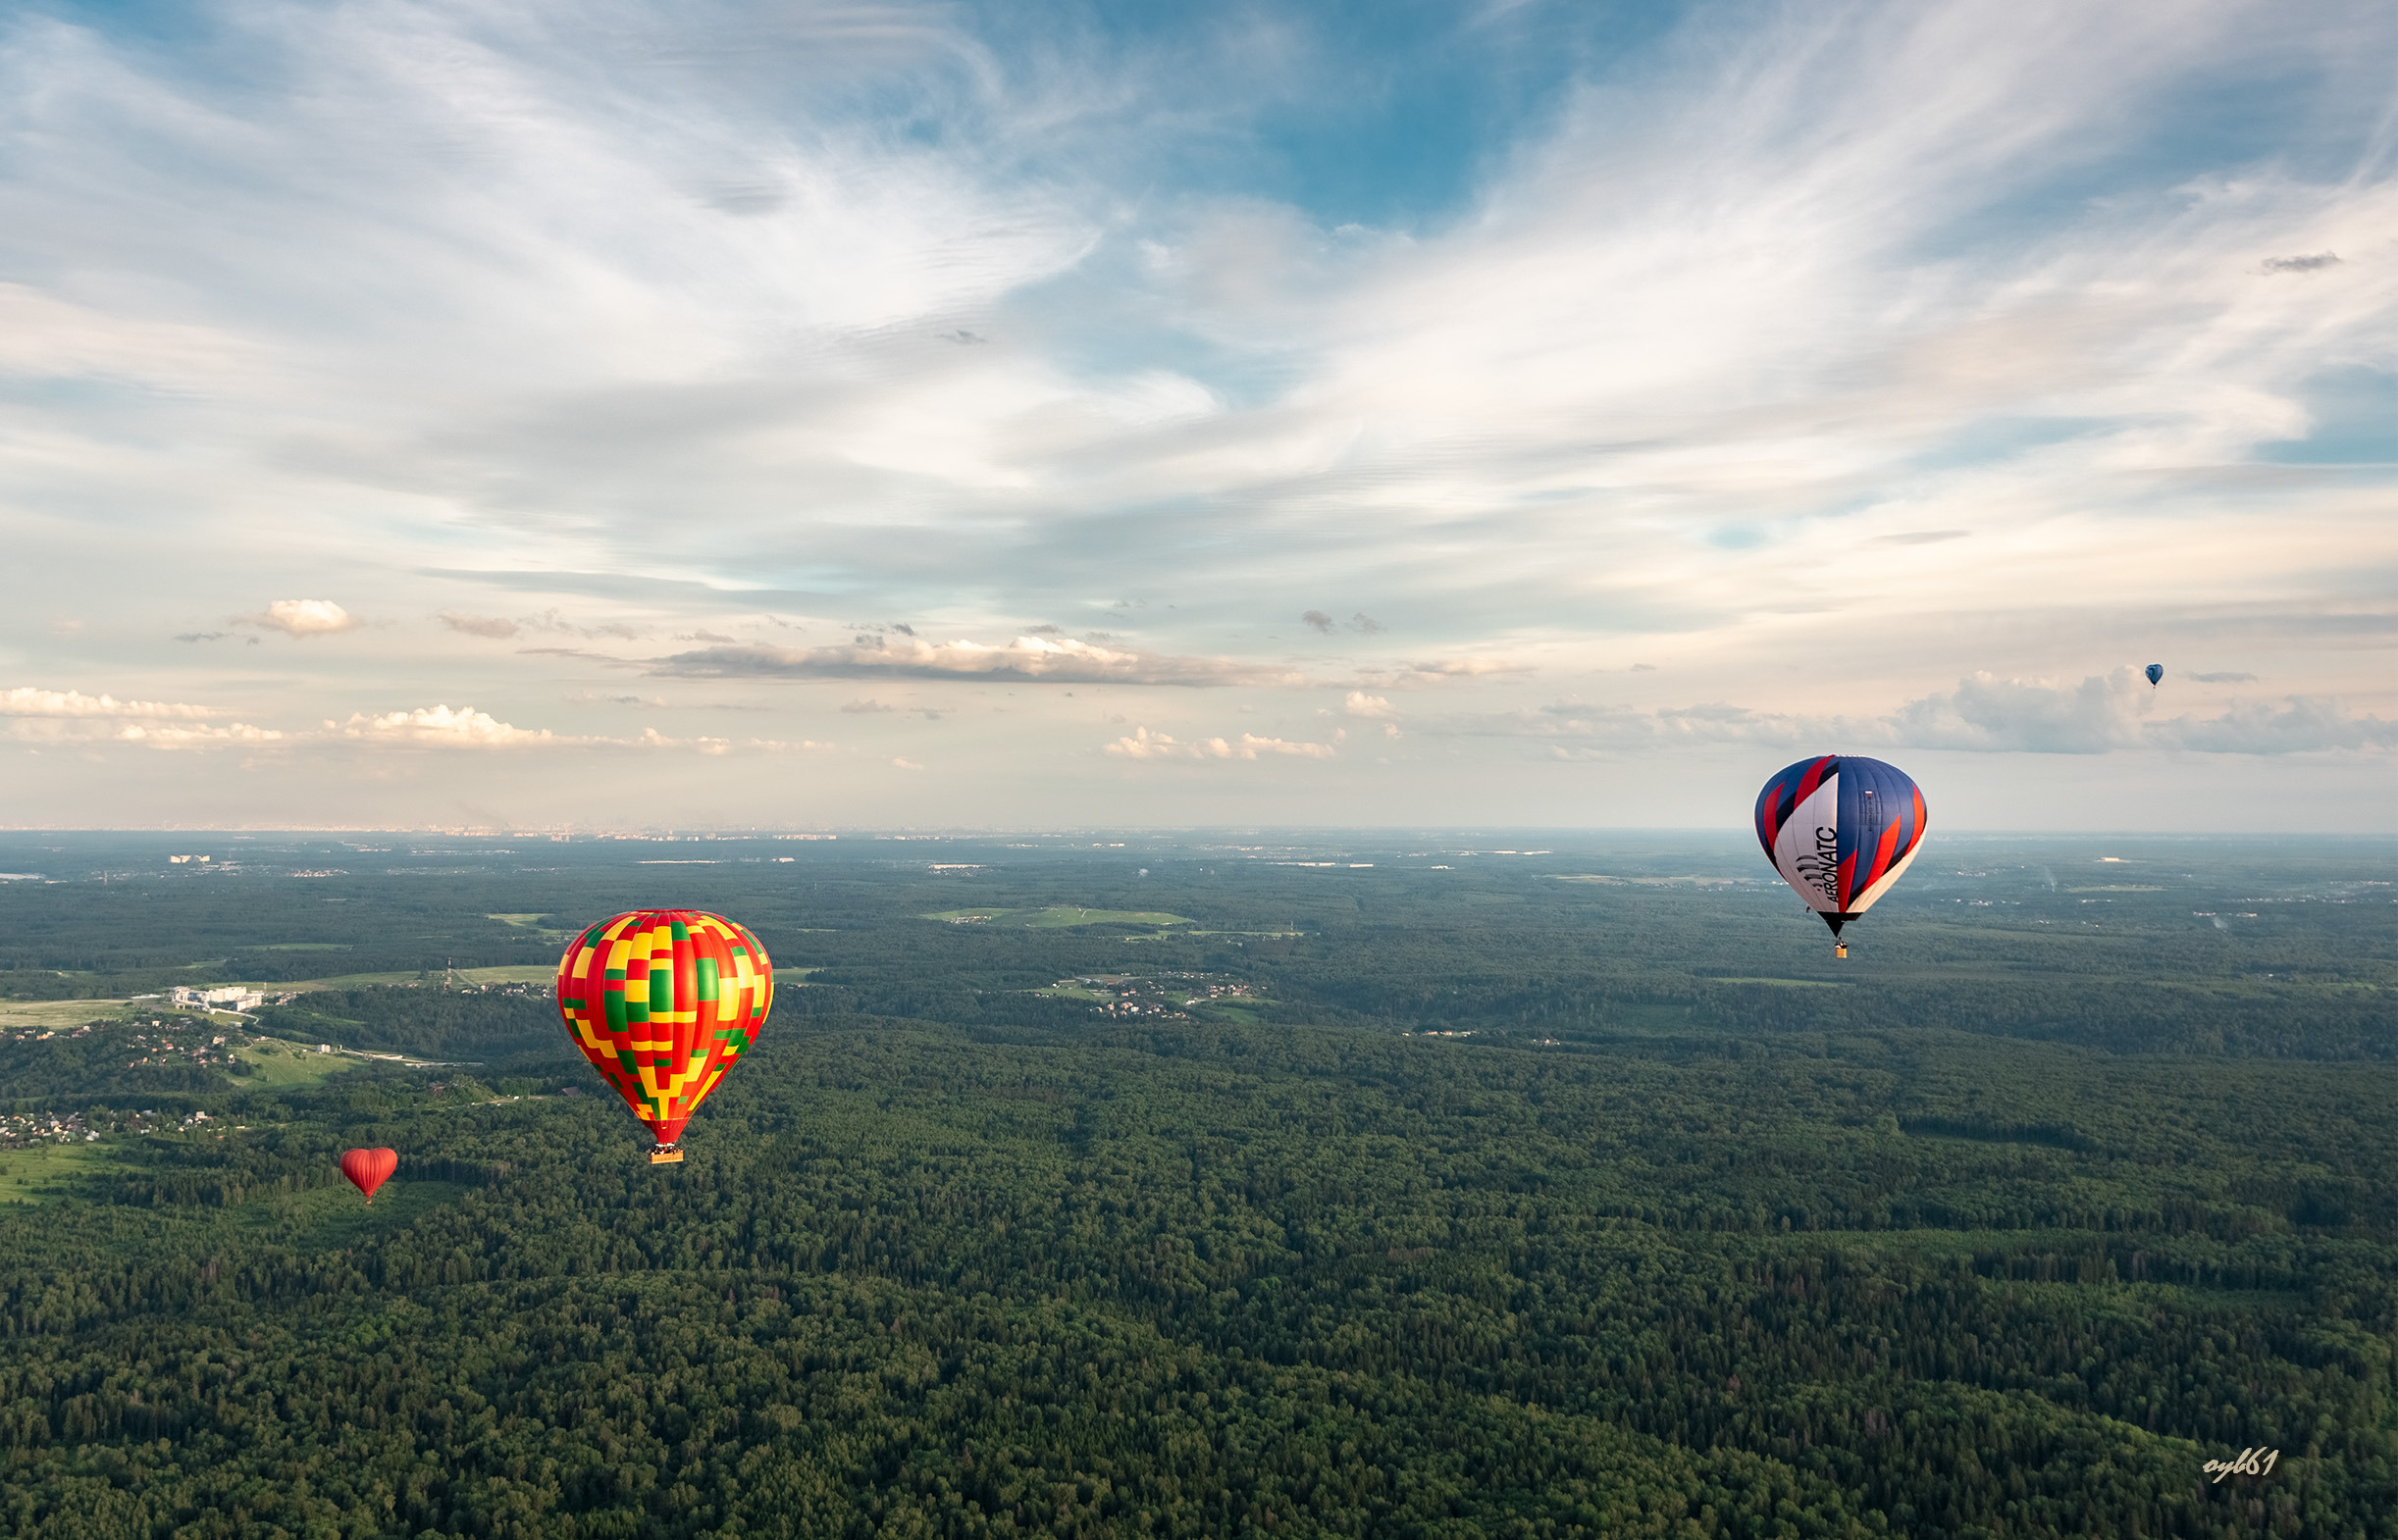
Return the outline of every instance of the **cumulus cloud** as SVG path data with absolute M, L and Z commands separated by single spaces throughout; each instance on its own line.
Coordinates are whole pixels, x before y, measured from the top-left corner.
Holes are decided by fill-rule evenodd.
M 354 629 L 359 622 L 338 603 L 324 599 L 279 599 L 271 601 L 264 612 L 235 618 L 235 624 L 276 631 L 297 638 L 336 634 Z
M 1332 744 L 1283 740 L 1243 733 L 1237 741 L 1220 737 L 1184 742 L 1166 734 L 1153 734 L 1143 725 L 1133 734 L 1105 744 L 1104 752 L 1121 757 L 1145 760 L 1256 760 L 1266 755 L 1323 759 L 1334 758 L 1336 750 Z
M 223 725 L 187 720 L 214 714 L 213 708 L 136 701 L 20 688 L 0 694 L 0 717 L 10 717 L 9 737 L 23 743 L 94 745 L 110 744 L 164 749 L 266 746 L 314 751 L 442 748 L 469 750 L 555 750 L 578 749 L 673 750 L 710 754 L 821 750 L 835 745 L 810 740 L 788 741 L 716 737 L 668 737 L 652 728 L 632 738 L 566 735 L 515 726 L 470 706 L 453 709 L 443 705 L 380 713 L 354 713 L 345 721 L 327 720 L 315 731 L 287 731 L 238 722 Z M 624 696 L 625 703 L 648 705 L 664 703 Z
M 124 726 L 114 736 L 116 741 L 149 747 L 169 749 L 282 744 L 290 742 L 290 736 L 279 730 L 263 729 L 248 724 L 235 723 L 225 726 L 186 726 L 136 723 Z
M 2160 745 L 2211 752 L 2263 754 L 2398 747 L 2398 721 L 2349 714 L 2337 698 L 2290 697 L 2282 708 L 2262 702 L 2242 704 L 2214 719 L 2179 718 L 2150 725 L 2147 731 L 2149 741 Z
M 2137 669 L 2127 666 L 2069 685 L 1977 674 L 1960 682 L 1956 690 L 1914 700 L 1884 721 L 1890 741 L 1924 746 L 2058 753 L 2097 753 L 2129 748 L 2178 748 L 2214 752 L 2264 754 L 2398 746 L 2398 724 L 2372 716 L 2353 716 L 2335 699 L 2291 696 L 2283 705 L 2248 701 L 2213 719 L 2185 715 L 2150 720 L 2159 703 Z
M 516 621 L 503 617 L 485 617 L 444 610 L 438 617 L 451 630 L 478 637 L 490 639 L 505 639 L 515 637 L 521 629 Z
M 1351 691 L 1345 695 L 1344 708 L 1347 715 L 1370 718 L 1388 718 L 1396 715 L 1388 698 L 1366 693 L 1361 691 Z
M 123 700 L 107 694 L 89 695 L 78 692 L 20 687 L 0 692 L 0 717 L 11 718 L 9 736 L 19 742 L 62 744 L 115 743 L 157 748 L 175 748 L 275 744 L 287 741 L 287 734 L 239 722 L 216 726 L 201 719 L 225 714 L 218 709 L 191 703 Z
M 16 687 L 0 693 L 0 716 L 38 717 L 184 718 L 201 718 L 223 714 L 213 708 L 186 703 L 117 699 L 109 694 L 87 695 L 76 691 L 56 691 L 30 687 Z
M 1310 609 L 1304 612 L 1300 617 L 1302 623 L 1322 634 L 1330 635 L 1336 628 L 1336 623 L 1330 615 L 1321 610 Z
M 1478 719 L 1459 730 L 1546 740 L 1561 750 L 1619 751 L 1693 743 L 1749 744 L 1795 750 L 1837 744 L 1859 748 L 1902 746 L 1974 751 L 2083 754 L 2147 748 L 2259 754 L 2398 748 L 2398 722 L 2352 714 L 2335 699 L 2289 697 L 2285 704 L 2244 703 L 2216 717 L 2152 717 L 2157 705 L 2139 672 L 2127 666 L 2072 684 L 1977 674 L 1959 681 L 1956 689 L 1922 696 L 1877 719 L 1781 714 L 1717 702 L 1655 710 L 1564 703 Z
M 522 729 L 470 706 L 455 709 L 442 705 L 377 714 L 354 713 L 345 723 L 325 722 L 320 739 L 350 744 L 470 749 L 625 748 L 636 749 L 678 749 L 720 755 L 740 750 L 812 750 L 833 746 L 813 741 L 737 740 L 713 737 L 673 738 L 650 728 L 634 738 L 558 735 L 547 729 Z
M 1301 676 L 1287 670 L 1226 658 L 1161 656 L 1070 639 L 1025 635 L 1005 645 L 865 635 L 846 643 L 798 650 L 758 644 L 714 646 L 655 660 L 652 673 L 694 678 L 866 678 L 885 677 L 981 680 L 1019 683 L 1201 687 L 1303 684 Z
M 443 746 L 510 747 L 553 744 L 561 741 L 548 730 L 523 730 L 471 707 L 454 710 L 443 705 L 371 715 L 355 713 L 344 723 L 325 722 L 327 732 L 351 741 L 438 745 Z

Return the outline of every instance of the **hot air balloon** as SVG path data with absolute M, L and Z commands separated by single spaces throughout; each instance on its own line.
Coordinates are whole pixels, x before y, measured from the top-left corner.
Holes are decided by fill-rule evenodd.
M 2161 663 L 2151 663 L 2144 669 L 2145 675 L 2153 690 L 2160 684 L 2165 670 Z
M 1767 856 L 1782 877 L 1829 926 L 1836 940 L 1835 956 L 1847 957 L 1842 926 L 1861 915 L 1890 889 L 1918 851 L 1926 825 L 1926 804 L 1914 781 L 1892 765 L 1862 756 L 1829 755 L 1799 761 L 1769 779 L 1755 807 L 1756 832 Z
M 363 1194 L 370 1205 L 376 1192 L 394 1172 L 397 1164 L 396 1152 L 387 1148 L 347 1150 L 340 1157 L 339 1165 L 343 1175 Z
M 584 931 L 560 958 L 557 1008 L 578 1048 L 656 1138 L 652 1164 L 683 1160 L 678 1142 L 686 1124 L 737 1057 L 753 1046 L 771 1006 L 771 963 L 753 932 L 721 916 L 695 910 L 645 910 L 619 914 Z

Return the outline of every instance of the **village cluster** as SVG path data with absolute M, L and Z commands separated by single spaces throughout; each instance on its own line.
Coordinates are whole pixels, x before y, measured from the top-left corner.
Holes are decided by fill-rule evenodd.
M 96 1108 L 87 1113 L 66 1112 L 0 1113 L 0 1149 L 49 1144 L 75 1144 L 98 1141 L 104 1133 L 140 1134 L 199 1130 L 218 1120 L 206 1111 L 157 1113 L 153 1110 L 122 1111 Z
M 128 1067 L 186 1062 L 205 1067 L 225 1067 L 239 1040 L 212 1030 L 208 1023 L 185 1018 L 180 1021 L 160 1020 L 133 1023 L 128 1050 L 135 1055 L 128 1059 Z
M 1093 1008 L 1095 1013 L 1115 1016 L 1190 1020 L 1185 1007 L 1224 1001 L 1256 999 L 1252 986 L 1240 982 L 1206 982 L 1223 976 L 1188 971 L 1140 976 L 1108 974 L 1082 976 L 1060 982 L 1059 989 L 1072 988 L 1113 997 Z

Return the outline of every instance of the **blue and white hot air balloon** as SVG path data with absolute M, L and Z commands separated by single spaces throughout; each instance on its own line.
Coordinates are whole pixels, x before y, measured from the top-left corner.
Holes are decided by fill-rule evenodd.
M 2144 670 L 2145 675 L 2153 690 L 2159 685 L 2164 673 L 2164 669 L 2161 663 L 2150 663 Z
M 1910 777 L 1883 761 L 1852 755 L 1828 755 L 1799 761 L 1771 777 L 1758 797 L 1755 813 L 1756 830 L 1765 853 L 1780 875 L 1827 924 L 1836 938 L 1836 957 L 1848 955 L 1841 934 L 1844 924 L 1859 917 L 1893 886 L 1919 849 L 1926 825 L 1926 803 Z

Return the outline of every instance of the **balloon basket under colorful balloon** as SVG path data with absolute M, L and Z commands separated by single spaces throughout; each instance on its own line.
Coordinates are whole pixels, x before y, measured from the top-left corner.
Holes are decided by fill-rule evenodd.
M 679 1147 L 661 1146 L 652 1150 L 649 1154 L 650 1163 L 653 1165 L 682 1162 L 686 1156 Z
M 1835 951 L 1835 959 L 1846 959 L 1849 955 L 1849 950 L 1846 943 L 1836 943 Z

